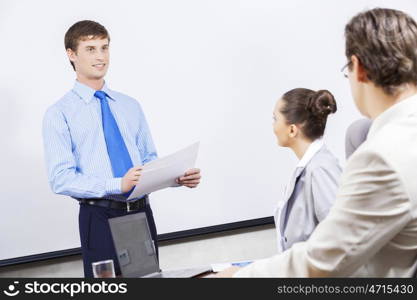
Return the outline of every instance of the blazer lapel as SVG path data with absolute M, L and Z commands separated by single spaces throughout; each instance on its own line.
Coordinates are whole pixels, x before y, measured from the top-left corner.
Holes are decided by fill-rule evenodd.
M 285 227 L 284 229 L 285 224 L 284 223 L 286 215 L 287 205 L 288 207 L 288 202 L 292 195 L 298 178 L 302 173 L 305 167 L 297 167 L 293 174 L 293 175 L 286 189 L 284 197 L 284 203 L 281 207 L 280 211 L 278 212 L 279 224 L 282 236 L 284 232 Z

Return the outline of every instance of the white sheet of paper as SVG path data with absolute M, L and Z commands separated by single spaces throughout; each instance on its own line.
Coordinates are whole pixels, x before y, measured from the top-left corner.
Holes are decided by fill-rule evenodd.
M 177 178 L 183 176 L 186 171 L 194 167 L 197 157 L 199 146 L 199 141 L 189 146 L 170 155 L 152 161 L 144 165 L 139 181 L 137 185 L 127 200 L 137 198 L 158 190 L 177 185 L 175 181 Z
M 219 272 L 223 271 L 228 268 L 233 266 L 244 267 L 247 265 L 251 264 L 253 261 L 240 261 L 236 262 L 220 263 L 217 263 L 211 264 L 212 271 L 216 273 Z

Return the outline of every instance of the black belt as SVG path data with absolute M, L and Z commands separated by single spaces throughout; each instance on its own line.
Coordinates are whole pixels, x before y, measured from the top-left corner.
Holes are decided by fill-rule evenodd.
M 142 209 L 147 205 L 147 201 L 148 197 L 146 196 L 142 198 L 134 201 L 126 202 L 117 201 L 108 199 L 96 198 L 90 198 L 92 199 L 84 198 L 78 199 L 79 203 L 97 206 L 108 208 L 126 210 L 127 212 L 134 211 Z

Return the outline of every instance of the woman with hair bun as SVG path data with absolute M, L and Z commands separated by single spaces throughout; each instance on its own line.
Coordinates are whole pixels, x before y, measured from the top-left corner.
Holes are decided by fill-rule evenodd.
M 294 243 L 307 240 L 315 228 L 326 216 L 334 201 L 341 172 L 342 171 L 335 156 L 324 146 L 322 138 L 325 128 L 328 115 L 336 112 L 337 106 L 333 95 L 327 90 L 314 91 L 302 88 L 297 88 L 287 92 L 277 101 L 273 115 L 273 129 L 279 145 L 293 150 L 299 161 L 284 194 L 275 212 L 275 221 L 278 237 L 278 249 L 280 253 L 291 247 Z

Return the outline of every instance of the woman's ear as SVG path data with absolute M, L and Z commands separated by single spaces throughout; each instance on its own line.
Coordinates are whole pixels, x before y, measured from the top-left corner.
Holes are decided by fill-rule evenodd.
M 366 82 L 368 81 L 368 77 L 367 76 L 366 71 L 360 61 L 355 54 L 351 56 L 352 68 L 352 72 L 355 79 L 359 82 Z
M 295 124 L 291 124 L 289 130 L 290 128 L 289 132 L 289 136 L 290 138 L 294 138 L 297 137 L 299 129 L 298 128 Z

